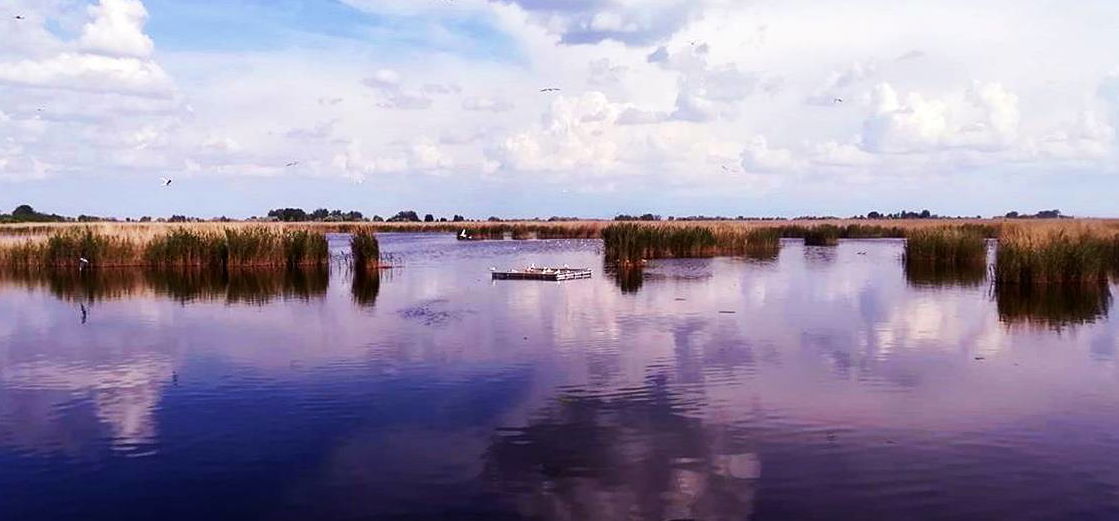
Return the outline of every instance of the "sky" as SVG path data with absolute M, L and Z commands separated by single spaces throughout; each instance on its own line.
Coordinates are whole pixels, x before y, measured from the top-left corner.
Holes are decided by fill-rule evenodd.
M 401 210 L 473 217 L 612 216 L 619 213 L 752 216 L 847 215 L 926 208 L 945 215 L 988 215 L 1055 208 L 1080 216 L 1114 216 L 1119 186 L 1119 53 L 1119 3 L 1108 0 L 915 0 L 907 2 L 843 0 L 0 0 L 0 213 L 25 203 L 56 214 L 250 217 L 278 207 L 336 208 L 386 216 Z

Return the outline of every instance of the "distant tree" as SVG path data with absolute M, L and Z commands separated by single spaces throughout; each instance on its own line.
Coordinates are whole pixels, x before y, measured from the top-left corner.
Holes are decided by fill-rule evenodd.
M 465 217 L 461 215 L 455 214 L 452 219 L 453 222 L 463 222 L 465 221 Z
M 330 213 L 327 209 L 321 208 L 313 211 L 310 215 L 311 219 L 316 220 L 322 220 L 328 217 Z
M 1020 217 L 1020 213 L 1016 211 L 1010 211 L 1005 214 L 1005 218 L 1014 219 L 1016 219 Z
M 443 217 L 442 217 L 437 221 L 442 222 L 448 222 L 447 218 Z
M 166 221 L 173 223 L 183 223 L 188 222 L 189 219 L 185 216 L 181 215 L 173 215 Z
M 299 222 L 308 220 L 308 215 L 304 210 L 297 208 L 285 208 L 268 211 L 268 216 L 284 222 Z
M 424 222 L 434 222 L 435 220 L 434 216 L 431 214 L 426 214 L 424 217 Z
M 1054 209 L 1052 210 L 1047 210 L 1039 211 L 1036 215 L 1037 218 L 1050 219 L 1056 218 L 1060 218 L 1062 214 L 1061 214 L 1060 210 Z
M 931 212 L 926 209 L 921 212 L 919 217 L 922 218 L 927 219 L 931 217 Z
M 881 213 L 877 211 L 872 211 L 868 213 L 867 213 L 866 217 L 869 219 L 880 219 L 883 217 Z
M 420 219 L 415 211 L 408 210 L 410 211 L 401 211 L 392 217 L 387 220 L 390 222 L 420 222 Z
M 377 215 L 374 215 L 371 219 L 372 222 L 384 222 L 384 220 L 381 216 Z
M 502 219 L 498 217 L 494 216 L 492 216 L 488 218 L 487 221 L 492 222 L 502 222 Z
M 144 223 L 148 223 L 152 221 L 152 218 L 149 216 L 144 216 L 139 219 L 139 222 Z
M 356 211 L 350 211 L 344 215 L 344 219 L 348 221 L 360 221 L 364 219 L 362 212 Z
M 18 218 L 33 217 L 37 215 L 37 213 L 31 206 L 24 204 L 26 205 L 21 205 L 15 208 L 12 213 L 12 217 Z

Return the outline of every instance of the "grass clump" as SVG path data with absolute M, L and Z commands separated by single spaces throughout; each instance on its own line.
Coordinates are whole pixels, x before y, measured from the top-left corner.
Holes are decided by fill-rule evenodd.
M 910 232 L 907 238 L 905 249 L 905 263 L 921 263 L 932 266 L 962 267 L 966 266 L 985 265 L 987 250 L 984 236 L 976 231 L 959 227 L 938 227 L 940 228 L 918 229 Z
M 1000 238 L 995 270 L 996 283 L 1001 286 L 1041 286 L 1053 284 L 1071 286 L 1089 286 L 1106 284 L 1108 273 L 1114 269 L 1116 253 L 1115 240 L 1084 230 L 1074 232 L 1063 229 L 1030 231 L 1015 229 L 1005 233 Z
M 832 225 L 821 225 L 806 229 L 803 235 L 805 246 L 837 246 L 842 231 L 839 227 Z
M 350 243 L 351 251 L 351 256 L 355 270 L 377 269 L 380 264 L 380 256 L 379 243 L 375 235 L 371 232 L 367 230 L 359 230 L 352 235 Z
M 329 260 L 329 247 L 325 235 L 305 230 L 284 231 L 281 240 L 283 247 L 283 254 L 288 267 L 319 265 L 327 264 Z
M 648 259 L 667 258 L 699 258 L 723 255 L 771 256 L 780 250 L 779 234 L 774 228 L 753 228 L 734 226 L 651 225 L 634 223 L 621 223 L 606 227 L 602 232 L 605 248 L 606 262 L 613 264 L 636 264 Z
M 214 268 L 302 266 L 328 263 L 329 255 L 326 237 L 318 232 L 259 227 L 223 229 L 178 227 L 164 230 L 156 234 L 120 234 L 106 233 L 90 228 L 62 228 L 43 238 L 5 244 L 0 247 L 0 265 L 12 267 L 57 268 L 145 266 L 150 267 L 201 267 Z
M 981 230 L 956 226 L 919 229 L 910 232 L 905 245 L 904 270 L 907 281 L 917 286 L 941 286 L 952 285 L 971 286 L 980 284 L 985 280 L 987 272 L 987 248 L 985 238 Z
M 90 265 L 103 264 L 133 265 L 138 263 L 136 244 L 124 237 L 101 235 L 88 228 L 72 228 L 59 231 L 42 240 L 31 240 L 10 244 L 0 250 L 0 264 L 11 267 L 38 268 L 78 268 L 83 266 L 82 258 L 88 261 Z

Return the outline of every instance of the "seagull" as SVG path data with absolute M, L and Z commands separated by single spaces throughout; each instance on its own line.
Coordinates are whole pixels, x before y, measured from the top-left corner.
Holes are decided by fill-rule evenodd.
M 293 167 L 298 165 L 299 163 L 299 161 L 293 161 L 286 164 L 285 167 Z
M 89 260 L 83 257 L 79 257 L 79 270 L 81 270 L 89 266 L 90 264 Z
M 550 92 L 558 92 L 562 89 L 556 88 L 544 88 L 539 90 L 543 93 Z
M 16 15 L 15 14 L 14 19 L 19 20 L 24 20 L 25 18 L 24 16 L 20 15 Z
M 837 98 L 839 97 L 835 98 L 834 98 L 833 102 L 836 104 L 840 104 L 844 102 L 845 101 L 841 98 Z
M 171 178 L 161 178 L 164 187 L 171 185 L 173 181 Z

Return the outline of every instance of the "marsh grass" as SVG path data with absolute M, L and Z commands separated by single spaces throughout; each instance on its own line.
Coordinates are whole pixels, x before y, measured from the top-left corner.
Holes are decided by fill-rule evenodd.
M 107 234 L 95 228 L 62 228 L 43 239 L 32 239 L 0 245 L 0 264 L 7 266 L 45 268 L 119 267 L 126 266 L 169 267 L 199 267 L 218 268 L 304 266 L 326 264 L 329 260 L 327 240 L 323 234 L 305 230 L 288 230 L 259 227 L 221 230 L 178 228 L 167 229 L 163 233 L 152 235 Z M 86 267 L 80 261 L 84 258 L 90 262 Z
M 375 270 L 379 268 L 381 259 L 379 243 L 376 237 L 372 232 L 365 230 L 359 230 L 352 235 L 350 240 L 351 256 L 355 271 Z
M 606 262 L 614 264 L 639 264 L 646 260 L 662 258 L 700 258 L 731 255 L 764 258 L 776 256 L 780 248 L 780 237 L 778 231 L 772 228 L 750 228 L 730 226 L 674 226 L 631 223 L 623 223 L 610 226 L 602 231 Z
M 808 229 L 803 232 L 804 242 L 806 246 L 837 246 L 843 229 L 833 225 L 820 225 Z
M 905 263 L 923 263 L 931 266 L 954 267 L 985 266 L 987 257 L 987 249 L 985 237 L 976 230 L 959 227 L 942 227 L 911 231 L 907 237 L 905 248 Z
M 1068 286 L 1090 287 L 1106 284 L 1108 276 L 1116 268 L 1116 240 L 1113 236 L 1103 235 L 1092 229 L 1066 229 L 1030 230 L 1015 228 L 1006 231 L 1000 238 L 995 270 L 996 284 L 1000 286 L 1042 286 L 1056 284 Z

